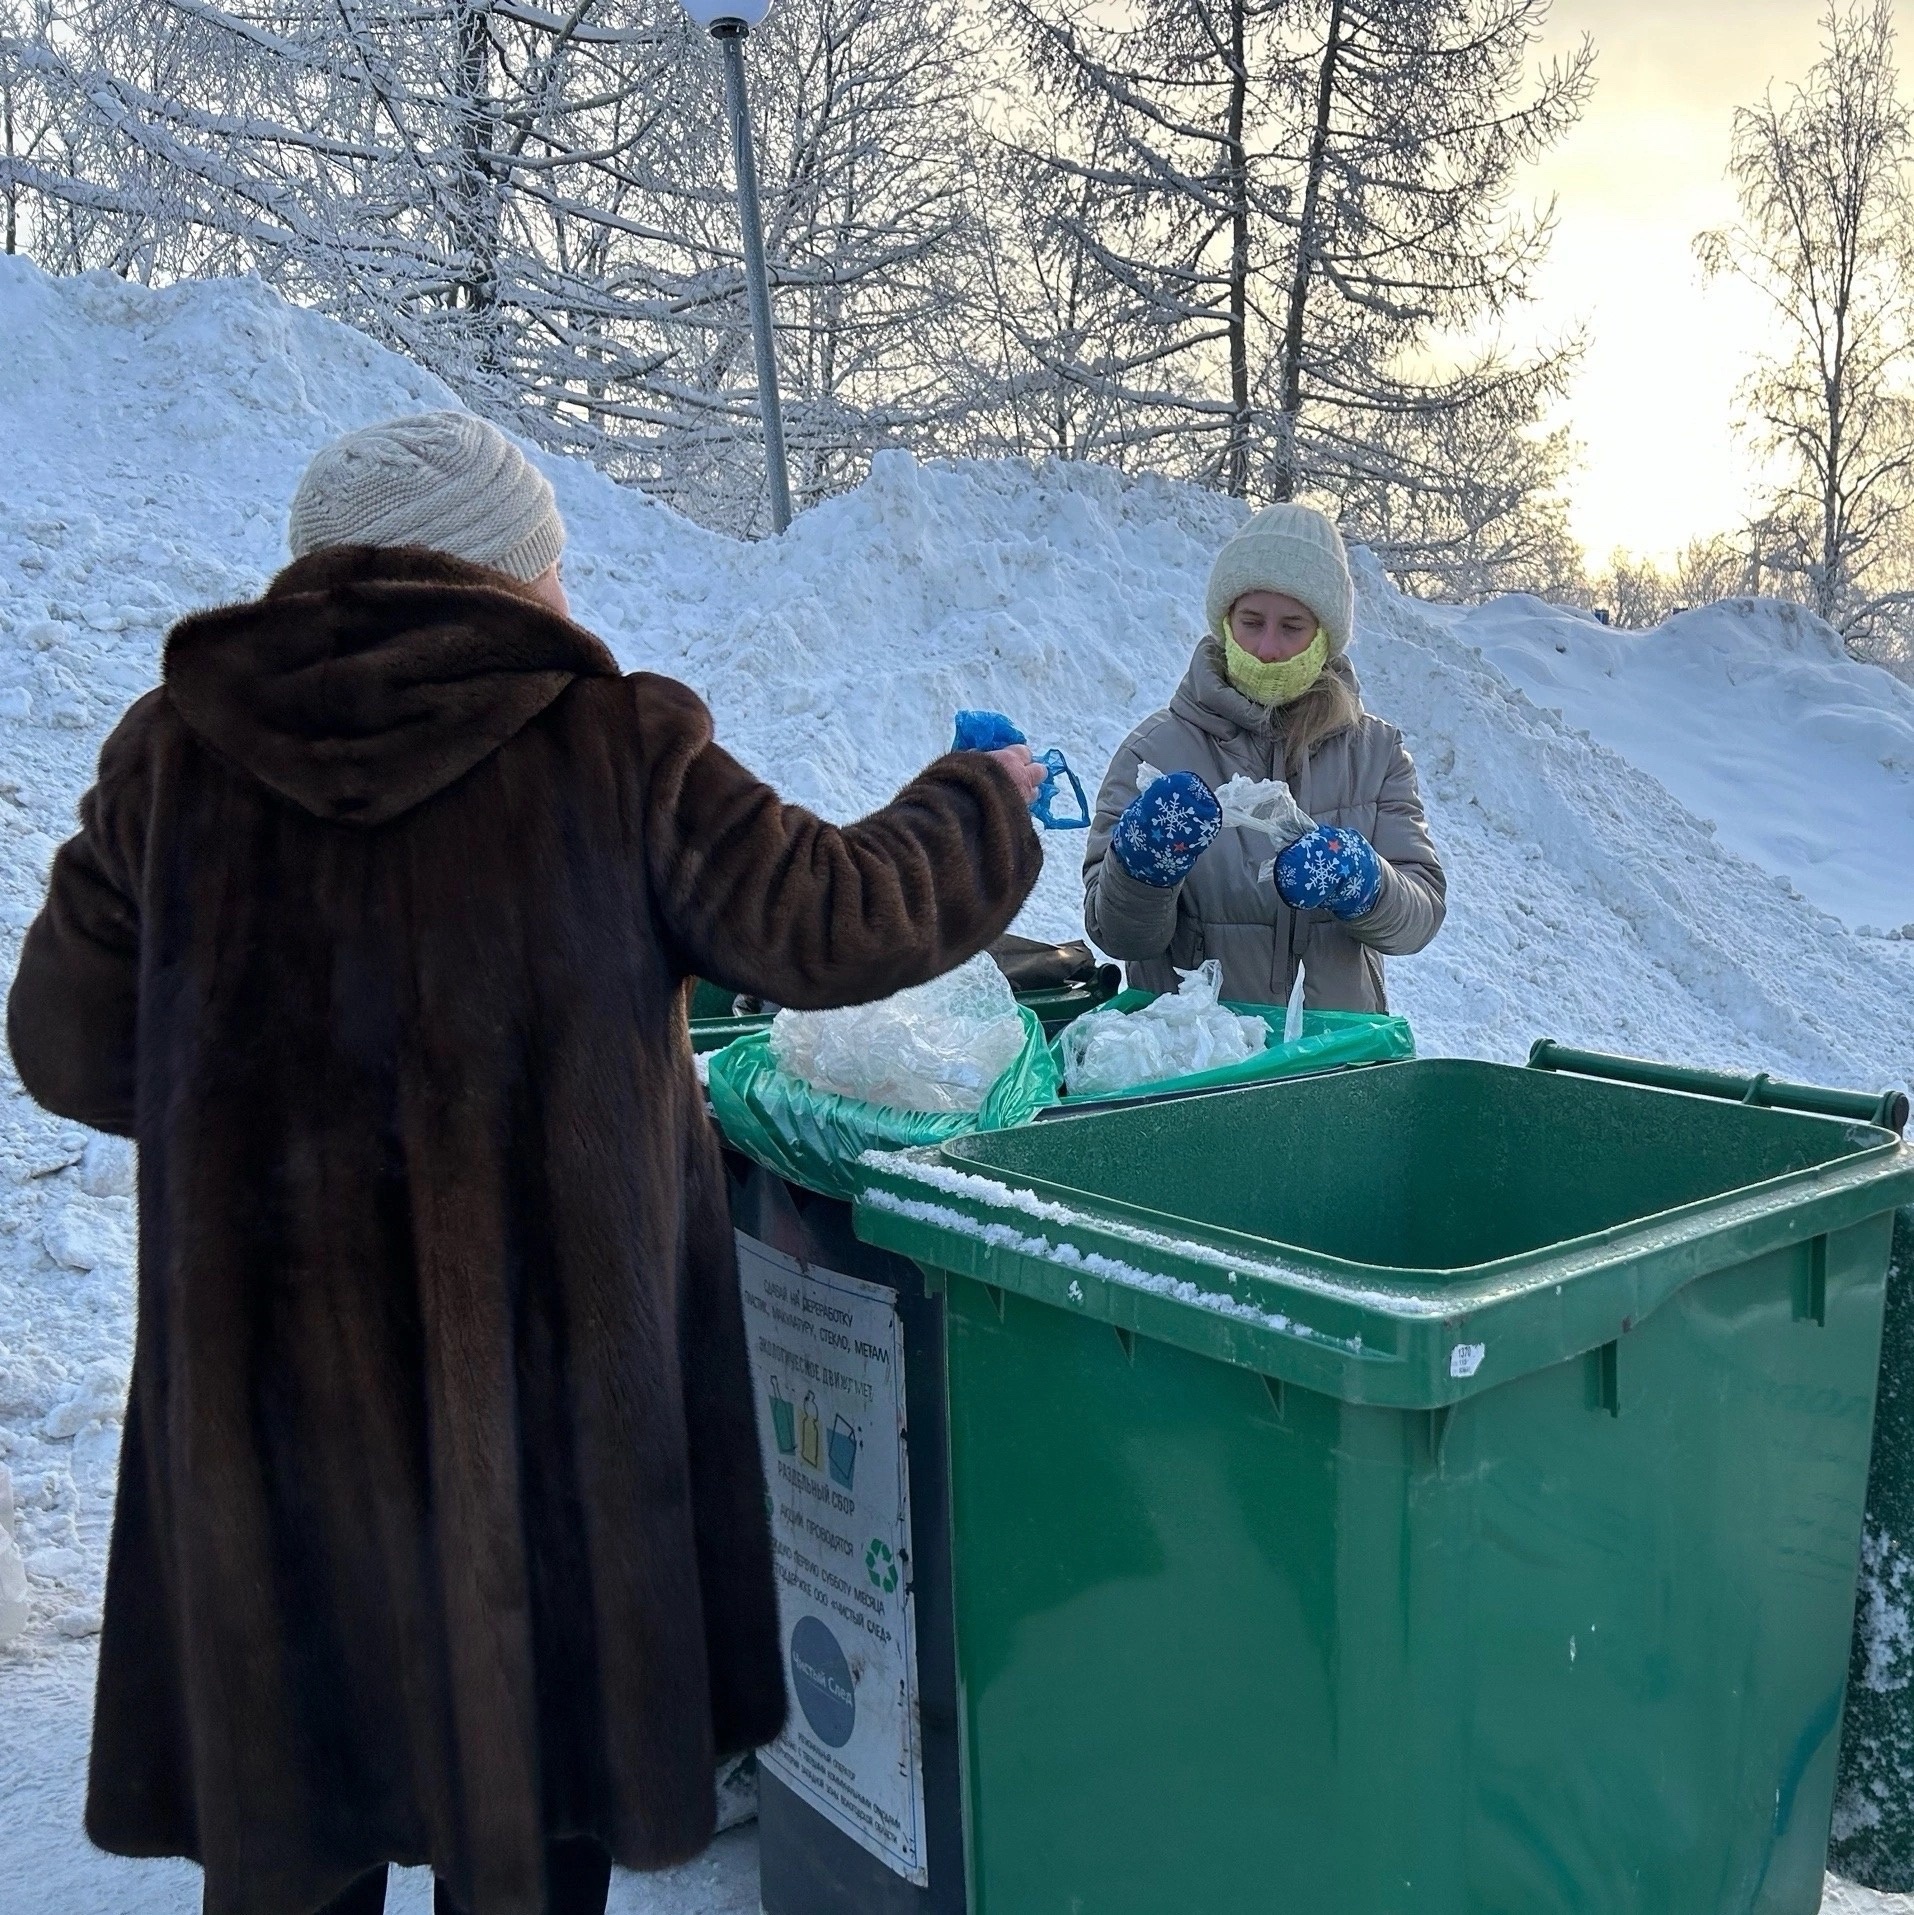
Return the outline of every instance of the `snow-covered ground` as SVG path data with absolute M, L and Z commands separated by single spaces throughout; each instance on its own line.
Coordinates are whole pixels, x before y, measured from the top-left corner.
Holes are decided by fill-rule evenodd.
M 1914 941 L 1861 933 L 1914 923 L 1914 691 L 1842 659 L 1825 630 L 1784 607 L 1731 604 L 1634 636 L 1523 598 L 1458 613 L 1403 600 L 1363 562 L 1357 657 L 1371 704 L 1405 726 L 1451 873 L 1452 915 L 1433 950 L 1391 972 L 1423 1050 L 1519 1059 L 1534 1036 L 1873 1089 L 1914 1080 Z M 958 706 L 998 706 L 1093 778 L 1124 731 L 1167 696 L 1192 642 L 1208 560 L 1239 510 L 1209 494 L 1082 469 L 1038 475 L 1004 465 L 922 469 L 889 454 L 860 491 L 811 511 L 781 542 L 745 546 L 702 531 L 579 466 L 548 462 L 573 536 L 565 570 L 577 611 L 626 662 L 676 673 L 710 699 L 723 740 L 795 798 L 842 817 L 877 803 L 944 744 Z M 21 260 L 0 258 L 0 927 L 6 972 L 108 725 L 154 677 L 163 629 L 188 608 L 251 594 L 282 561 L 284 509 L 307 456 L 341 429 L 448 400 L 429 375 L 243 281 L 148 292 L 111 279 L 50 283 Z M 0 1466 L 10 1471 L 29 1581 L 26 1631 L 0 1654 L 0 1901 L 11 1915 L 184 1915 L 197 1905 L 193 1870 L 112 1862 L 88 1850 L 78 1828 L 88 1696 L 131 1324 L 131 1217 L 125 1156 L 36 1111 L 0 1071 Z M 748 1832 L 677 1877 L 619 1883 L 615 1908 L 719 1915 L 756 1906 Z M 1077 840 L 1060 835 L 1024 928 L 1075 935 Z M 1829 1908 L 1914 1911 L 1914 1900 L 1841 1890 Z M 416 1877 L 393 1907 L 423 1906 Z

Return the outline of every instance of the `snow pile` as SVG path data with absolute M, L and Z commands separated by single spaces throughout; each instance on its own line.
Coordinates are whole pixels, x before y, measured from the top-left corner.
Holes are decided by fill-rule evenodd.
M 1914 1077 L 1914 944 L 1859 937 L 1800 894 L 1791 879 L 1728 848 L 1713 825 L 1689 812 L 1650 771 L 1534 703 L 1471 642 L 1478 629 L 1508 620 L 1507 601 L 1460 613 L 1395 596 L 1365 563 L 1358 659 L 1371 705 L 1402 723 L 1421 770 L 1435 831 L 1451 873 L 1451 914 L 1443 935 L 1423 957 L 1391 968 L 1393 1007 L 1408 1015 L 1424 1048 L 1510 1059 L 1541 1033 L 1576 1044 L 1855 1087 L 1902 1085 Z M 1884 865 L 1914 873 L 1914 814 L 1872 820 Z M 1849 664 L 1856 700 L 1876 686 L 1905 689 L 1875 669 Z M 1699 692 L 1686 704 L 1698 736 L 1714 723 Z M 1810 841 L 1823 829 L 1805 800 L 1793 828 Z
M 1615 631 L 1579 612 L 1511 596 L 1463 615 L 1458 632 L 1538 705 L 1555 708 L 1657 777 L 1686 808 L 1714 823 L 1725 846 L 1793 882 L 1809 899 L 1848 923 L 1914 935 L 1914 688 L 1881 669 L 1853 663 L 1830 628 L 1794 604 L 1740 599 L 1681 614 L 1650 633 Z
M 1849 929 L 1914 923 L 1914 692 L 1838 656 L 1821 627 L 1776 607 L 1727 605 L 1637 637 L 1522 599 L 1461 613 L 1406 601 L 1363 565 L 1355 655 L 1371 704 L 1405 728 L 1451 873 L 1451 920 L 1431 952 L 1391 968 L 1392 992 L 1426 1049 L 1519 1059 L 1534 1036 L 1873 1089 L 1914 1078 L 1914 944 Z M 745 546 L 697 528 L 581 466 L 545 459 L 573 536 L 565 571 L 578 614 L 631 666 L 673 672 L 710 700 L 723 742 L 796 800 L 845 818 L 881 801 L 946 744 L 958 708 L 996 708 L 1090 775 L 1175 685 L 1197 629 L 1209 559 L 1242 510 L 1203 492 L 1086 469 L 1033 474 L 1009 465 L 921 469 L 893 453 L 858 492 L 808 512 L 783 541 Z M 150 292 L 109 278 L 52 283 L 19 258 L 0 259 L 0 445 L 0 951 L 7 973 L 109 724 L 155 677 L 163 629 L 188 609 L 253 593 L 282 561 L 285 507 L 309 454 L 341 430 L 451 400 L 428 374 L 242 280 Z M 23 1635 L 0 1655 L 10 1733 L 0 1785 L 30 1846 L 10 1857 L 14 1879 L 44 1883 L 44 1909 L 107 1905 L 79 1842 L 69 1780 L 84 1733 L 90 1661 L 62 1638 L 95 1630 L 132 1326 L 131 1156 L 34 1110 L 9 1071 L 0 1080 L 0 1461 L 9 1471 L 28 1611 Z M 1021 930 L 1047 939 L 1079 935 L 1079 837 L 1059 833 Z M 191 1870 L 142 1872 L 141 1907 L 190 1907 Z M 59 1797 L 24 1753 L 35 1737 L 62 1737 Z
M 1898 743 L 1914 694 L 1886 674 L 1842 660 L 1824 631 L 1788 607 L 1728 605 L 1637 636 L 1522 598 L 1462 612 L 1403 599 L 1361 555 L 1356 656 L 1371 705 L 1404 725 L 1452 878 L 1450 923 L 1428 954 L 1392 967 L 1392 990 L 1425 1049 L 1519 1059 L 1535 1036 L 1874 1089 L 1914 1077 L 1914 944 L 1855 935 L 1796 890 L 1786 847 L 1841 839 L 1816 869 L 1851 872 L 1875 921 L 1914 919 L 1914 824 Z M 725 744 L 800 801 L 845 818 L 881 801 L 946 744 L 958 708 L 997 708 L 1092 772 L 1176 683 L 1198 623 L 1207 564 L 1241 509 L 1208 493 L 1083 468 L 1036 475 L 1007 464 L 924 468 L 885 455 L 866 487 L 807 513 L 781 543 L 741 544 L 700 529 L 578 464 L 547 460 L 573 537 L 565 568 L 577 611 L 628 664 L 682 676 L 711 702 Z M 251 281 L 196 283 L 155 294 L 110 278 L 50 282 L 21 259 L 0 259 L 0 428 L 11 459 L 0 528 L 0 933 L 10 954 L 117 711 L 153 682 L 164 627 L 189 608 L 252 593 L 283 561 L 284 511 L 304 462 L 331 435 L 386 415 L 451 402 L 432 378 L 345 329 L 289 307 Z M 131 1313 L 131 1154 L 34 1111 L 8 1073 L 0 1113 L 5 1302 L 0 1305 L 0 1460 L 11 1464 L 39 1621 L 95 1604 Z M 1047 939 L 1080 935 L 1077 836 L 1052 836 L 1044 879 L 1019 928 Z M 1739 749 L 1758 767 L 1760 806 L 1718 805 L 1719 831 L 1670 794 L 1684 764 L 1726 780 Z M 1548 669 L 1590 701 L 1571 710 L 1610 739 L 1600 745 L 1516 685 Z M 1687 750 L 1663 749 L 1636 705 L 1676 708 Z

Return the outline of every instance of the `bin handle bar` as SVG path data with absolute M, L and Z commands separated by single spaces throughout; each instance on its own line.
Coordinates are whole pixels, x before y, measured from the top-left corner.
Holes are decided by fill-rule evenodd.
M 1781 1082 L 1764 1073 L 1749 1077 L 1566 1047 L 1548 1039 L 1538 1039 L 1530 1049 L 1529 1067 L 1726 1099 L 1760 1107 L 1792 1110 L 1869 1123 L 1901 1134 L 1909 1123 L 1910 1101 L 1906 1091 L 1890 1090 L 1872 1094 Z

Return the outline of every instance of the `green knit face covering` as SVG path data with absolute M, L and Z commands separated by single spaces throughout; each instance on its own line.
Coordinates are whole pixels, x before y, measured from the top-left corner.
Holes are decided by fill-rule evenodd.
M 1329 655 L 1329 640 L 1326 631 L 1319 627 L 1309 647 L 1289 659 L 1271 662 L 1262 661 L 1239 645 L 1232 634 L 1225 634 L 1226 673 L 1231 685 L 1246 697 L 1257 703 L 1278 707 L 1294 702 L 1313 686 L 1325 668 Z

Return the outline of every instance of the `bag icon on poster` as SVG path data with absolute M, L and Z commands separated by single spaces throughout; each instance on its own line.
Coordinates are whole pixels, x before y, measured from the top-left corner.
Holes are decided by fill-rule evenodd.
M 774 1375 L 770 1380 L 770 1398 L 776 1446 L 779 1454 L 787 1456 L 795 1454 L 797 1447 L 796 1416 L 794 1404 L 783 1395 L 779 1379 Z
M 807 1392 L 798 1426 L 798 1441 L 801 1460 L 808 1468 L 819 1469 L 823 1468 L 821 1422 L 815 1393 Z
M 858 1450 L 858 1431 L 841 1413 L 834 1417 L 828 1440 L 830 1477 L 848 1492 L 853 1489 Z

